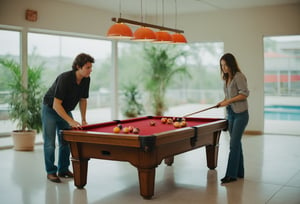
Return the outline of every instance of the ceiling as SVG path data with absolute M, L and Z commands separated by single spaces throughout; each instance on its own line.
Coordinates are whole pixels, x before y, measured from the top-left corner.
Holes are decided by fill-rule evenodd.
M 163 13 L 167 15 L 168 14 L 175 14 L 177 9 L 177 14 L 194 13 L 198 12 L 217 11 L 228 9 L 248 8 L 265 6 L 280 5 L 294 3 L 300 3 L 300 0 L 55 0 L 58 1 L 92 7 L 117 13 L 116 15 L 122 14 L 122 16 L 127 15 L 151 15 L 155 16 L 160 15 Z

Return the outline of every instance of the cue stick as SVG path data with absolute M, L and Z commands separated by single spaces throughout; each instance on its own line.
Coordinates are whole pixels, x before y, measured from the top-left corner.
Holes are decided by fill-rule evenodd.
M 195 114 L 209 110 L 214 108 L 218 108 L 220 106 L 218 105 L 214 105 L 214 106 L 204 109 L 198 111 L 188 114 L 187 114 L 181 117 L 187 117 Z

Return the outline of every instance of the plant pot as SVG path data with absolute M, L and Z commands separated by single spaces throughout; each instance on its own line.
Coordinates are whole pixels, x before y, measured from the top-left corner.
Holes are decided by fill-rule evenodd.
M 34 130 L 23 131 L 17 130 L 12 132 L 13 143 L 14 145 L 14 150 L 19 151 L 33 151 L 34 149 L 34 145 L 35 143 L 36 131 Z

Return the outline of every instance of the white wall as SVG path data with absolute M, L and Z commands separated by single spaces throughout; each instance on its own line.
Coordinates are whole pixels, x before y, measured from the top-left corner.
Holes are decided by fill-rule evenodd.
M 183 29 L 189 42 L 213 42 L 217 41 L 224 42 L 225 48 L 225 52 L 232 52 L 237 58 L 242 70 L 247 76 L 249 85 L 250 93 L 249 101 L 250 119 L 247 129 L 249 131 L 263 132 L 264 128 L 263 111 L 264 113 L 264 89 L 263 78 L 264 74 L 263 53 L 263 37 L 277 35 L 300 35 L 300 4 L 291 4 L 289 5 L 233 10 L 225 10 L 218 12 L 197 13 L 186 15 L 178 16 L 177 28 Z M 18 26 L 27 29 L 43 29 L 105 36 L 108 28 L 112 25 L 111 17 L 116 15 L 116 13 L 109 13 L 89 7 L 81 7 L 74 5 L 46 0 L 0 0 L 0 25 L 7 25 Z M 38 22 L 30 22 L 25 20 L 25 9 L 32 9 L 38 11 Z M 173 17 L 168 23 L 168 18 L 165 16 L 165 26 L 174 27 Z M 134 20 L 140 20 L 137 18 L 123 16 Z

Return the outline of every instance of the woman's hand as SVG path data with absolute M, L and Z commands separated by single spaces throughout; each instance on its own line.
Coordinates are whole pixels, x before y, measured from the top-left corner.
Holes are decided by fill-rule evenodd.
M 225 99 L 217 104 L 219 108 L 220 107 L 224 107 L 229 105 L 234 102 L 235 102 L 244 100 L 248 97 L 242 94 L 240 94 L 230 99 Z
M 222 101 L 217 104 L 217 107 L 225 107 L 229 105 L 230 105 L 230 101 L 228 100 L 224 100 Z

